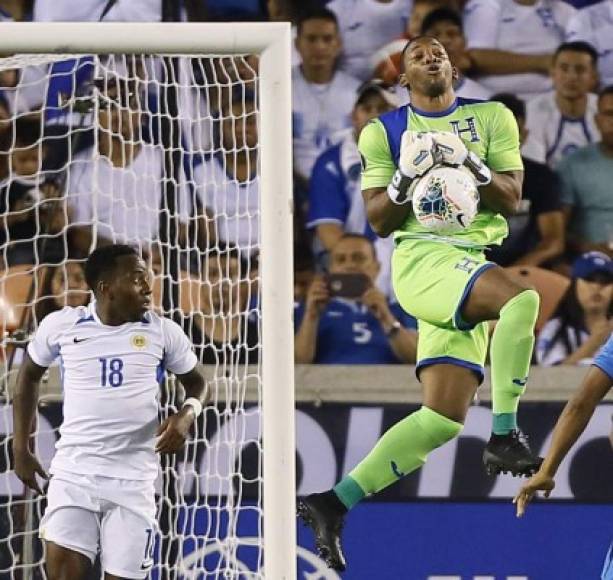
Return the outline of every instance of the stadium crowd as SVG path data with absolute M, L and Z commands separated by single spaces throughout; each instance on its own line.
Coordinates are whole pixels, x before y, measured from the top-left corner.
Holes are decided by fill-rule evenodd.
M 292 112 L 295 219 L 296 362 L 329 364 L 414 363 L 417 339 L 416 322 L 397 305 L 390 281 L 391 238 L 377 238 L 367 222 L 360 190 L 360 160 L 356 138 L 370 119 L 408 102 L 408 92 L 399 79 L 400 54 L 407 40 L 423 34 L 439 38 L 459 72 L 454 90 L 460 98 L 500 100 L 514 113 L 520 132 L 525 172 L 523 198 L 518 213 L 509 219 L 509 235 L 502 246 L 490 249 L 488 258 L 532 282 L 542 296 L 546 316 L 539 321 L 534 360 L 541 365 L 589 363 L 613 329 L 613 0 L 567 2 L 560 0 L 219 0 L 116 0 L 0 0 L 0 21 L 157 21 L 175 19 L 198 21 L 290 21 L 293 27 Z M 66 304 L 75 305 L 87 300 L 81 266 L 90 249 L 113 241 L 139 245 L 155 272 L 202 282 L 195 298 L 176 315 L 196 346 L 201 362 L 257 362 L 258 329 L 257 268 L 259 182 L 257 172 L 257 56 L 213 59 L 101 58 L 105 83 L 95 82 L 92 58 L 0 69 L 0 264 L 5 272 L 28 263 L 46 267 L 34 299 L 33 322 Z M 171 95 L 160 88 L 169 77 L 180 87 Z M 90 109 L 62 105 L 76 100 Z

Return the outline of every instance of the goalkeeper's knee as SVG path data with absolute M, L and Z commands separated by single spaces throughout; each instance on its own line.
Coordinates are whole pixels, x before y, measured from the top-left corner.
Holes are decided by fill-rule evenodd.
M 426 433 L 431 443 L 429 452 L 441 446 L 445 443 L 459 435 L 463 428 L 463 424 L 453 420 L 423 405 L 418 411 L 413 414 L 421 429 Z

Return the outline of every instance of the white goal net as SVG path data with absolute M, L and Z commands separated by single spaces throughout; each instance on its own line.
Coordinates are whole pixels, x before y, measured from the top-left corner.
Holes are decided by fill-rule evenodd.
M 150 544 L 155 563 L 150 578 L 289 578 L 293 576 L 293 430 L 291 417 L 266 426 L 267 394 L 263 377 L 291 392 L 290 374 L 266 375 L 267 361 L 274 360 L 265 343 L 275 334 L 264 326 L 266 314 L 276 319 L 276 325 L 290 322 L 288 269 L 276 275 L 271 262 L 291 263 L 274 248 L 267 254 L 265 226 L 282 220 L 281 233 L 289 232 L 290 206 L 266 217 L 266 199 L 272 158 L 289 167 L 289 151 L 264 151 L 275 142 L 264 121 L 273 107 L 262 70 L 271 67 L 265 52 L 242 50 L 183 54 L 162 48 L 142 54 L 17 54 L 0 62 L 0 578 L 45 578 L 43 546 L 38 538 L 38 526 L 46 501 L 28 492 L 12 471 L 11 444 L 12 423 L 11 390 L 28 339 L 46 315 L 63 307 L 85 304 L 90 300 L 82 269 L 88 253 L 100 244 L 125 243 L 139 247 L 151 270 L 154 310 L 177 321 L 192 340 L 212 392 L 212 401 L 199 419 L 182 453 L 162 459 L 157 488 L 159 532 Z M 37 425 L 32 440 L 43 466 L 48 469 L 61 422 L 61 371 L 53 365 L 43 380 Z M 171 376 L 160 380 L 160 420 L 182 405 L 183 393 Z M 276 475 L 288 478 L 284 492 L 268 488 L 267 475 L 275 464 L 290 468 Z M 286 554 L 265 550 L 264 534 L 267 538 L 286 537 Z M 278 369 L 291 368 L 291 354 L 281 348 L 274 359 Z M 291 395 L 276 393 L 285 415 L 292 416 Z M 111 26 L 101 25 L 108 32 L 109 53 L 121 42 Z M 280 499 L 264 511 L 264 496 L 267 491 Z M 288 460 L 277 439 L 288 443 L 292 446 Z

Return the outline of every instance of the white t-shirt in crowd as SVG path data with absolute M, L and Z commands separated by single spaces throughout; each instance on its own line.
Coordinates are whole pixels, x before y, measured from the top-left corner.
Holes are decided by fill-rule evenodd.
M 107 157 L 97 154 L 92 147 L 75 156 L 68 172 L 67 201 L 72 213 L 72 220 L 75 225 L 91 226 L 102 236 L 111 240 L 115 243 L 144 243 L 159 240 L 160 218 L 160 210 L 164 189 L 164 157 L 162 148 L 148 144 L 143 144 L 136 157 L 128 167 L 115 167 Z M 189 211 L 185 189 L 185 180 L 181 178 L 178 200 L 178 209 L 180 220 L 185 222 Z
M 581 40 L 588 42 L 597 50 L 599 56 L 598 65 L 601 86 L 604 87 L 613 84 L 613 0 L 604 0 L 598 3 L 579 10 L 569 23 L 568 40 L 572 41 Z
M 554 168 L 562 158 L 582 147 L 600 140 L 600 133 L 593 118 L 597 110 L 597 96 L 593 94 L 588 95 L 586 114 L 581 118 L 573 119 L 562 116 L 555 101 L 555 92 L 551 92 L 538 96 L 528 102 L 526 106 L 526 124 L 528 128 L 528 137 L 521 151 L 525 156 Z
M 195 368 L 197 361 L 189 340 L 177 323 L 148 311 L 140 322 L 128 322 L 118 326 L 107 326 L 100 321 L 94 301 L 85 307 L 67 307 L 44 318 L 27 349 L 30 357 L 38 366 L 47 367 L 58 357 L 61 365 L 63 393 L 63 420 L 50 473 L 58 471 L 78 474 L 95 475 L 135 480 L 155 480 L 158 473 L 158 461 L 154 451 L 155 437 L 158 424 L 158 395 L 160 382 L 166 369 L 177 374 L 184 374 Z
M 2 87 L 0 93 L 6 100 L 10 114 L 13 116 L 26 113 L 35 112 L 40 113 L 44 105 L 49 82 L 48 65 L 31 65 L 19 69 L 17 84 L 13 87 Z
M 532 6 L 519 4 L 512 0 L 469 0 L 464 10 L 464 28 L 468 49 L 493 49 L 522 54 L 551 54 L 563 42 L 567 39 L 569 21 L 576 14 L 576 9 L 560 0 L 539 0 Z M 513 93 L 525 99 L 550 90 L 552 86 L 550 77 L 546 74 L 531 73 L 504 75 L 488 75 L 479 77 L 479 82 L 494 93 L 503 92 Z
M 196 184 L 196 194 L 201 205 L 209 210 L 214 216 L 216 230 L 219 240 L 239 249 L 243 254 L 251 254 L 258 250 L 260 225 L 260 188 L 259 179 L 254 166 L 252 179 L 244 182 L 240 182 L 226 172 L 225 161 L 218 156 L 208 158 L 194 169 L 194 180 Z
M 333 0 L 326 6 L 336 14 L 343 43 L 343 49 L 339 66 L 341 70 L 364 81 L 372 77 L 372 55 L 380 48 L 395 38 L 403 34 L 412 9 L 413 0 L 393 0 L 389 2 L 379 2 L 375 0 Z
M 541 366 L 554 366 L 561 363 L 584 343 L 588 340 L 589 334 L 582 330 L 577 330 L 573 328 L 568 328 L 557 339 L 556 337 L 561 327 L 561 322 L 560 318 L 555 318 L 548 321 L 541 330 L 536 341 L 535 351 L 537 363 Z M 583 366 L 591 365 L 593 358 L 587 358 L 579 361 L 578 365 Z M 568 342 L 569 349 L 565 343 L 564 336 Z
M 37 0 L 34 4 L 33 21 L 83 22 L 90 21 L 99 21 L 109 0 L 81 0 L 75 2 L 52 0 Z M 162 0 L 117 0 L 104 17 L 103 22 L 160 22 L 162 17 Z
M 331 82 L 326 84 L 315 84 L 306 81 L 299 66 L 292 69 L 292 114 L 294 161 L 295 169 L 302 175 L 308 178 L 317 157 L 330 146 L 340 141 L 343 130 L 351 126 L 351 113 L 357 99 L 357 89 L 361 84 L 359 80 L 340 71 L 336 72 Z

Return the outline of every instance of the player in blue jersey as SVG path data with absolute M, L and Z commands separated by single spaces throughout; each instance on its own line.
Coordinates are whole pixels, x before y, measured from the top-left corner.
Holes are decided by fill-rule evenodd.
M 613 334 L 607 342 L 594 360 L 593 364 L 584 379 L 581 386 L 567 404 L 557 422 L 553 433 L 551 446 L 539 470 L 520 490 L 513 501 L 516 505 L 518 518 L 524 515 L 527 506 L 538 490 L 543 492 L 547 498 L 555 486 L 554 478 L 558 468 L 570 449 L 584 431 L 598 404 L 607 394 L 613 385 Z M 613 580 L 613 543 L 607 555 L 602 573 L 601 580 Z
M 29 345 L 19 372 L 13 404 L 14 418 L 13 446 L 15 473 L 29 487 L 42 494 L 37 477 L 48 477 L 28 444 L 37 406 L 39 382 L 47 367 L 59 356 L 62 372 L 64 397 L 62 426 L 50 470 L 53 476 L 47 491 L 47 507 L 38 532 L 46 544 L 47 577 L 51 580 L 83 580 L 91 576 L 92 565 L 99 551 L 106 580 L 146 578 L 153 563 L 152 557 L 157 527 L 155 517 L 155 483 L 159 468 L 156 453 L 172 453 L 181 449 L 192 425 L 205 403 L 205 380 L 196 369 L 197 361 L 190 342 L 177 324 L 150 311 L 151 291 L 145 264 L 134 249 L 124 244 L 98 248 L 88 258 L 85 269 L 86 279 L 96 298 L 87 306 L 67 307 L 49 315 L 43 320 Z M 174 373 L 184 386 L 187 397 L 181 410 L 158 425 L 158 386 L 166 369 Z
M 593 362 L 579 389 L 566 405 L 557 423 L 553 433 L 551 447 L 541 466 L 538 471 L 520 490 L 513 501 L 517 506 L 517 514 L 519 518 L 524 514 L 526 507 L 537 491 L 542 490 L 547 498 L 555 486 L 554 477 L 560 464 L 572 446 L 583 432 L 593 414 L 596 407 L 609 391 L 613 385 L 613 336 L 612 334 Z

